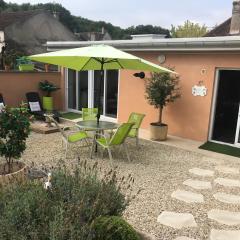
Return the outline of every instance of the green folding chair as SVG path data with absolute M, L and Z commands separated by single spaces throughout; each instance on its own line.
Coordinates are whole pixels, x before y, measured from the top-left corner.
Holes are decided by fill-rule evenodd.
M 98 108 L 82 108 L 82 117 L 84 121 L 87 120 L 97 120 L 97 118 Z
M 91 159 L 95 148 L 95 144 L 97 144 L 103 148 L 103 154 L 106 149 L 107 149 L 111 163 L 113 159 L 111 149 L 116 146 L 123 146 L 124 149 L 127 157 L 128 161 L 130 161 L 130 158 L 127 147 L 125 143 L 125 140 L 134 124 L 132 123 L 125 123 L 121 124 L 113 135 L 112 137 L 107 138 L 105 135 L 96 133 L 92 147 L 91 154 Z
M 67 156 L 68 148 L 69 144 L 73 144 L 82 141 L 86 143 L 86 146 L 90 147 L 88 140 L 90 138 L 85 131 L 78 131 L 80 130 L 72 131 L 68 132 L 68 135 L 65 130 L 68 130 L 74 127 L 65 127 L 63 128 L 59 126 L 59 125 L 56 120 L 52 118 L 54 117 L 48 117 L 52 123 L 54 123 L 61 134 L 62 136 L 62 144 L 65 144 L 65 160 Z
M 130 114 L 128 121 L 128 123 L 134 123 L 134 124 L 128 135 L 128 137 L 132 138 L 136 138 L 136 145 L 139 146 L 139 129 L 143 120 L 143 119 L 145 116 L 145 114 L 142 114 L 133 112 L 133 113 Z

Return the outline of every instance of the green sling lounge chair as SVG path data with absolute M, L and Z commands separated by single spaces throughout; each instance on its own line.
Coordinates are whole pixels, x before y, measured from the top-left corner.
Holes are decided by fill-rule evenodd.
M 97 121 L 97 118 L 98 108 L 82 108 L 82 117 L 83 121 Z M 88 132 L 92 132 L 94 130 L 90 129 L 86 128 L 87 129 L 83 129 Z
M 134 123 L 134 124 L 128 135 L 128 137 L 132 138 L 136 138 L 136 145 L 139 146 L 139 129 L 144 117 L 145 117 L 145 114 L 142 114 L 133 112 L 133 113 L 130 114 L 128 121 L 128 123 Z
M 112 137 L 107 138 L 105 135 L 101 134 L 96 134 L 94 141 L 95 144 L 94 143 L 92 146 L 91 157 L 91 159 L 95 148 L 95 145 L 96 143 L 97 144 L 103 148 L 103 154 L 105 149 L 107 149 L 111 163 L 112 165 L 112 159 L 113 161 L 111 149 L 112 148 L 116 146 L 123 146 L 127 157 L 128 161 L 130 161 L 130 159 L 126 144 L 125 145 L 125 140 L 129 133 L 131 129 L 134 124 L 132 123 L 125 123 L 121 124 L 113 135 Z
M 97 120 L 97 118 L 98 108 L 82 108 L 82 115 L 83 121 L 88 120 Z
M 62 136 L 62 145 L 64 142 L 65 146 L 65 160 L 67 156 L 68 148 L 69 144 L 77 143 L 78 142 L 83 141 L 87 144 L 85 145 L 90 147 L 88 140 L 90 138 L 85 131 L 72 131 L 67 134 L 65 131 L 66 130 L 67 130 L 71 127 L 66 127 L 64 128 L 60 127 L 56 120 L 51 117 L 48 117 L 52 123 L 53 122 L 55 124 Z

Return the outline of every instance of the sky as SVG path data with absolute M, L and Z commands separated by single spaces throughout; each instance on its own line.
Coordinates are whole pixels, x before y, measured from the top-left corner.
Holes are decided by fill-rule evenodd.
M 204 24 L 208 27 L 211 28 L 221 23 L 231 16 L 232 8 L 232 0 L 119 0 L 121 1 L 113 0 L 56 0 L 55 3 L 60 3 L 74 15 L 79 16 L 93 20 L 101 20 L 112 23 L 112 24 L 123 28 L 144 24 L 142 25 L 150 24 L 167 28 L 170 28 L 172 24 L 173 26 L 181 25 L 186 19 L 197 23 Z M 30 2 L 31 4 L 53 2 L 50 0 L 11 0 L 11 2 L 18 3 L 25 3 Z

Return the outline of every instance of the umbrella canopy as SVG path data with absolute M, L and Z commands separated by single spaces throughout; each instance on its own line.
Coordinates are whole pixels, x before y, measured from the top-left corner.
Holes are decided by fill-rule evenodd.
M 107 45 L 93 45 L 88 47 L 77 48 L 46 53 L 29 56 L 31 60 L 57 65 L 79 71 L 84 70 L 105 70 L 122 69 L 137 70 L 157 72 L 166 72 L 175 73 L 168 69 L 135 56 Z
M 29 59 L 45 63 L 57 65 L 71 69 L 79 71 L 90 70 L 101 70 L 101 76 L 99 84 L 98 101 L 98 109 L 97 120 L 99 124 L 101 108 L 101 98 L 100 94 L 102 89 L 102 84 L 104 76 L 104 70 L 116 70 L 121 69 L 136 70 L 156 72 L 164 72 L 175 73 L 167 68 L 162 67 L 138 57 L 117 49 L 111 46 L 105 45 L 91 45 L 93 46 L 65 50 L 29 56 Z

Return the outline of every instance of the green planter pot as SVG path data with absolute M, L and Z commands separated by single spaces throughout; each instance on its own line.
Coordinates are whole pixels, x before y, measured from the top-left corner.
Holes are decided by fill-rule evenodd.
M 19 66 L 19 70 L 22 71 L 33 71 L 34 69 L 34 64 L 20 64 Z
M 51 97 L 45 97 L 44 95 L 43 100 L 43 106 L 44 110 L 48 111 L 52 111 L 53 109 L 53 98 Z

